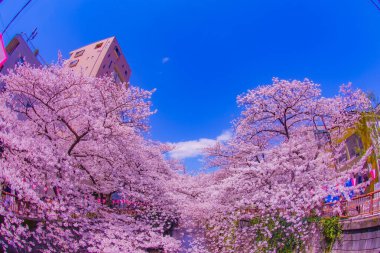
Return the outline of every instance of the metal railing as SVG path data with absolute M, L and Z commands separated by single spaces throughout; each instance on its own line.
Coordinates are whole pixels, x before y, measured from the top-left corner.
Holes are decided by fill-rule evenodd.
M 332 203 L 328 203 L 324 204 L 322 211 L 324 216 L 332 216 L 336 215 L 335 208 L 341 209 L 340 218 L 347 218 L 359 216 L 364 215 L 370 215 L 380 213 L 380 190 L 369 193 L 352 198 L 350 201 L 345 200 Z

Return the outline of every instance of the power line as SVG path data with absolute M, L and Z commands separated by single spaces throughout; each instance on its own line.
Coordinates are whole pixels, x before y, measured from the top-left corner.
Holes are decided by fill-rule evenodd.
M 375 6 L 378 11 L 380 11 L 380 6 L 377 4 L 379 3 L 380 3 L 380 0 L 377 1 L 378 3 L 377 3 L 373 0 L 370 0 L 371 3 Z
M 2 32 L 3 35 L 7 30 L 9 27 L 14 21 L 23 10 L 29 5 L 32 0 L 28 0 L 28 1 L 17 13 L 8 24 Z

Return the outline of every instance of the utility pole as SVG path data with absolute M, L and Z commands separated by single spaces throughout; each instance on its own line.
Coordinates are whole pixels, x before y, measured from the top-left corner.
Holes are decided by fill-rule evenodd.
M 35 53 L 37 52 L 36 56 L 40 61 L 42 63 L 46 65 L 46 62 L 43 57 L 39 54 L 38 49 L 36 49 L 36 48 L 32 42 L 32 40 L 36 37 L 38 33 L 37 28 L 35 28 L 32 33 L 28 36 L 26 33 L 22 32 L 21 33 L 21 34 L 25 40 L 28 44 L 29 46 L 33 51 Z
M 11 20 L 8 24 L 4 29 L 2 32 L 2 34 L 4 34 L 12 23 L 13 23 L 20 13 L 29 5 L 32 0 L 28 0 L 27 2 L 17 13 Z M 0 0 L 0 4 L 1 2 L 1 0 Z

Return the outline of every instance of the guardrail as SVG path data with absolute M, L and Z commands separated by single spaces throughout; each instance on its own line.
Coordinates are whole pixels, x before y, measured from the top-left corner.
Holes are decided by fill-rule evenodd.
M 342 211 L 339 216 L 342 218 L 347 218 L 354 217 L 362 215 L 370 215 L 380 213 L 380 190 L 369 193 L 352 198 L 350 201 L 345 200 L 332 203 L 328 203 L 324 204 L 322 211 L 324 216 L 333 216 L 335 215 L 334 211 L 334 207 L 338 207 Z

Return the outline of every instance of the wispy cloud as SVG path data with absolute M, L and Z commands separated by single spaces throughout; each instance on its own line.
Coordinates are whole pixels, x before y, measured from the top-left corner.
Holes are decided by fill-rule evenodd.
M 162 58 L 162 64 L 165 64 L 169 62 L 170 60 L 170 58 L 169 57 L 166 57 Z
M 176 147 L 169 153 L 169 154 L 171 158 L 177 159 L 181 159 L 192 158 L 202 156 L 202 153 L 205 148 L 215 145 L 217 141 L 226 141 L 230 139 L 232 135 L 230 131 L 228 130 L 227 130 L 214 139 L 205 138 L 201 138 L 196 140 L 192 140 L 174 143 L 170 143 Z
M 231 139 L 232 135 L 231 131 L 229 130 L 224 131 L 221 135 L 219 135 L 216 139 L 216 140 L 221 142 L 223 141 L 227 141 Z

